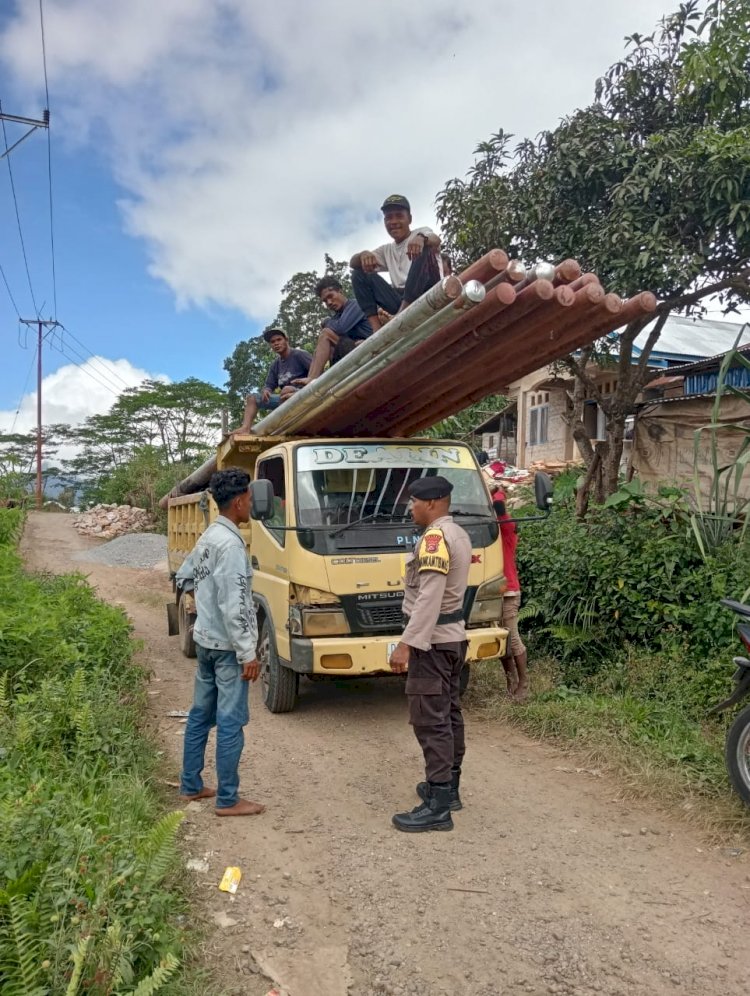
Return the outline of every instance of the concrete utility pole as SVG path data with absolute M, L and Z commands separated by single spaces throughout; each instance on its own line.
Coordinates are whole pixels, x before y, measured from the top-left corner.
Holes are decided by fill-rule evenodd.
M 36 449 L 36 508 L 41 510 L 43 502 L 42 471 L 42 372 L 43 366 L 42 361 L 43 329 L 51 329 L 61 325 L 55 320 L 49 320 L 45 321 L 38 318 L 32 320 L 20 319 L 21 323 L 27 326 L 37 326 L 37 426 Z

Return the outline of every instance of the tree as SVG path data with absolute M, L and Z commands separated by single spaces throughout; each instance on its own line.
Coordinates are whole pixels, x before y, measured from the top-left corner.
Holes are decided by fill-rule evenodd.
M 33 490 L 36 477 L 36 430 L 25 433 L 0 434 L 0 500 L 11 498 L 19 501 L 27 498 Z M 54 461 L 61 443 L 67 439 L 69 427 L 60 423 L 42 427 L 42 486 L 44 492 L 50 479 L 60 477 L 61 471 Z
M 78 455 L 66 463 L 66 476 L 83 489 L 87 501 L 127 502 L 155 510 L 157 499 L 179 479 L 200 464 L 213 452 L 221 430 L 221 414 L 226 404 L 226 393 L 219 388 L 194 377 L 183 381 L 167 384 L 151 379 L 122 393 L 107 413 L 90 416 L 81 426 L 68 429 L 69 440 L 79 447 Z
M 506 400 L 502 395 L 491 395 L 453 415 L 448 417 L 424 432 L 427 437 L 438 439 L 454 439 L 460 441 L 471 441 L 474 437 L 474 427 L 497 413 L 504 407 Z
M 315 346 L 325 312 L 315 292 L 315 286 L 322 275 L 316 271 L 296 272 L 281 289 L 282 298 L 276 318 L 267 328 L 280 327 L 285 331 L 292 346 L 312 351 Z M 272 355 L 261 335 L 237 344 L 231 356 L 225 359 L 224 368 L 228 374 L 227 387 L 229 403 L 234 417 L 240 419 L 245 395 L 259 391 L 266 378 Z M 324 274 L 333 276 L 340 281 L 346 295 L 352 295 L 348 263 L 334 260 L 326 253 Z
M 576 438 L 588 440 L 579 415 L 584 398 L 595 398 L 605 412 L 609 442 L 580 447 L 589 466 L 596 460 L 603 469 L 600 497 L 616 491 L 626 419 L 649 376 L 648 361 L 669 313 L 700 314 L 708 298 L 718 299 L 727 314 L 750 299 L 750 22 L 748 0 L 688 0 L 649 37 L 633 34 L 627 40 L 628 54 L 597 81 L 594 104 L 569 116 L 553 130 L 511 147 L 512 137 L 501 130 L 475 149 L 477 160 L 465 179 L 450 180 L 438 196 L 438 213 L 453 253 L 465 263 L 498 244 L 524 260 L 576 258 L 599 275 L 604 284 L 626 297 L 647 288 L 661 298 L 655 320 L 636 363 L 633 344 L 650 319 L 633 322 L 617 337 L 565 362 L 578 381 L 568 411 Z M 603 398 L 584 360 L 615 355 L 619 380 L 614 395 Z

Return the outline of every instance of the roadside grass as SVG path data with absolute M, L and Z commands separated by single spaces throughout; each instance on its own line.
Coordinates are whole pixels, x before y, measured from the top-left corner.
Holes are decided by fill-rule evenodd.
M 629 660 L 605 667 L 578 688 L 566 685 L 560 663 L 551 658 L 536 657 L 530 670 L 533 695 L 525 705 L 513 704 L 507 697 L 502 666 L 499 660 L 474 663 L 466 701 L 478 717 L 503 721 L 534 738 L 550 741 L 578 756 L 583 767 L 616 773 L 625 795 L 676 810 L 703 833 L 716 840 L 733 835 L 750 845 L 750 813 L 730 789 L 723 754 L 724 736 L 728 720 L 701 721 L 695 709 L 685 708 L 684 701 L 656 695 L 653 687 L 669 685 L 669 671 L 660 655 L 638 657 L 632 651 Z M 730 671 L 723 665 L 728 691 Z M 630 675 L 630 683 L 622 681 L 623 672 Z
M 165 811 L 158 794 L 157 751 L 140 731 L 145 709 L 145 672 L 134 664 L 129 622 L 123 612 L 98 600 L 81 576 L 32 576 L 25 574 L 14 548 L 22 527 L 22 517 L 13 510 L 0 510 L 0 990 L 4 996 L 41 996 L 47 994 L 106 996 L 212 993 L 211 984 L 192 962 L 198 939 L 187 928 L 190 900 L 180 879 L 177 835 L 183 814 Z

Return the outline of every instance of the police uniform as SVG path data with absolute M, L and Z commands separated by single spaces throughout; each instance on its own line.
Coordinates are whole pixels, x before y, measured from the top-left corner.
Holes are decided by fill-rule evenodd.
M 426 779 L 416 787 L 425 804 L 409 814 L 399 814 L 392 819 L 401 830 L 451 829 L 450 810 L 461 809 L 458 786 L 465 748 L 463 719 L 461 711 L 459 685 L 467 647 L 464 619 L 464 602 L 472 551 L 469 536 L 448 514 L 433 521 L 424 532 L 406 561 L 403 611 L 406 625 L 401 639 L 410 649 L 406 686 L 410 722 L 424 754 Z M 440 476 L 417 479 L 409 490 L 412 497 L 427 500 L 443 498 L 453 489 L 450 483 Z

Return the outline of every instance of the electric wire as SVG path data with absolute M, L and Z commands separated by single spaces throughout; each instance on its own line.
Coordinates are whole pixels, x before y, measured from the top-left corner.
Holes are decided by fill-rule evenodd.
M 20 243 L 30 292 L 35 314 L 39 314 L 33 289 L 21 222 L 10 156 L 6 155 L 6 159 L 15 211 Z M 4 142 L 7 153 L 8 148 L 7 133 L 4 120 L 1 121 Z
M 54 319 L 57 315 L 56 261 L 55 256 L 53 192 L 51 143 L 51 124 L 49 116 L 49 90 L 47 66 L 43 5 L 43 0 L 39 0 L 39 8 L 44 77 L 47 117 L 47 162 L 48 184 L 49 219 L 53 297 Z
M 0 263 L 0 276 L 1 276 L 7 292 L 17 316 L 20 322 L 20 312 L 10 287 L 2 265 Z
M 39 0 L 40 25 L 41 35 L 44 76 L 46 100 L 46 107 L 49 111 L 49 93 L 47 72 L 46 49 L 44 23 L 43 4 L 43 0 Z
M 111 369 L 105 366 L 98 356 L 78 337 L 66 326 L 61 323 L 60 328 L 72 339 L 88 354 L 92 361 L 95 361 L 109 375 L 117 379 L 122 385 L 124 389 L 128 389 L 131 385 L 121 377 L 115 369 Z
M 59 352 L 75 366 L 79 368 L 83 373 L 103 388 L 116 396 L 120 396 L 121 390 L 108 385 L 83 364 L 77 360 L 67 352 L 65 347 L 58 349 Z M 57 349 L 58 347 L 52 347 Z
M 60 336 L 60 345 L 57 346 L 52 343 L 53 348 L 57 349 L 70 359 L 71 357 L 64 351 L 66 350 L 78 357 L 81 362 L 78 365 L 84 370 L 84 364 L 90 364 L 90 360 L 86 357 L 74 347 L 66 343 Z M 92 371 L 100 378 L 108 383 L 113 390 L 119 395 L 123 389 L 110 378 L 106 366 L 102 371 L 96 370 Z
M 35 347 L 31 361 L 29 365 L 15 414 L 13 420 L 9 434 L 13 436 L 20 411 L 32 371 L 36 362 L 37 348 Z

